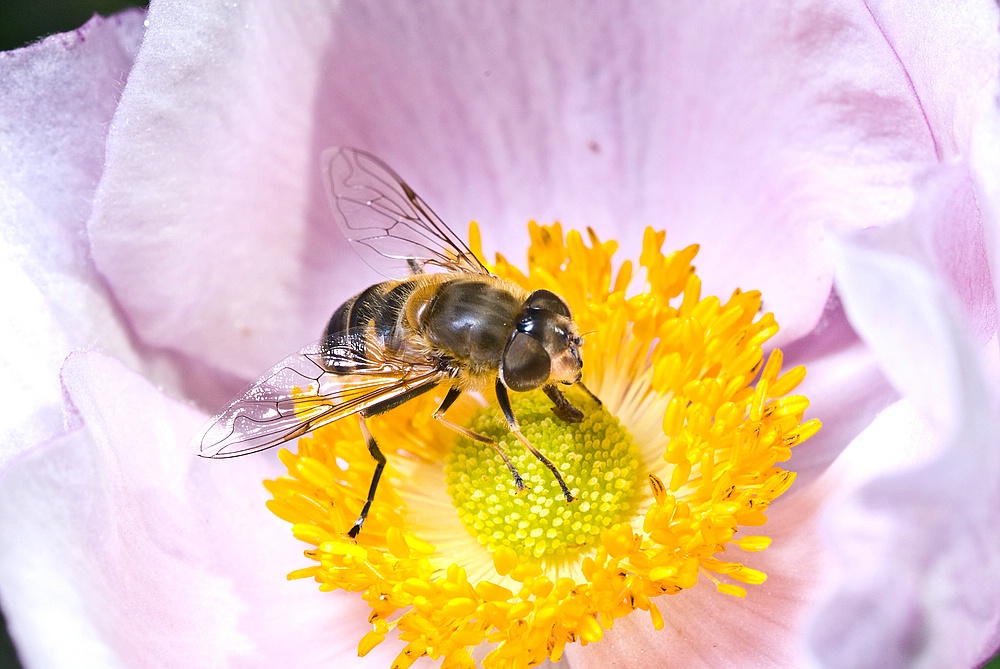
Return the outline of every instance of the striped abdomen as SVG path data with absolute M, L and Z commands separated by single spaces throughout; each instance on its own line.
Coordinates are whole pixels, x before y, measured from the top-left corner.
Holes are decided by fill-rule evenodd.
M 418 282 L 412 280 L 388 281 L 373 285 L 345 302 L 335 311 L 328 324 L 324 336 L 326 342 L 345 344 L 343 337 L 349 333 L 365 333 L 365 336 L 350 337 L 349 346 L 357 360 L 367 360 L 367 346 L 374 342 L 382 349 L 399 350 L 406 344 L 405 311 L 408 299 L 418 286 Z M 332 372 L 351 373 L 349 366 L 335 362 L 330 365 Z

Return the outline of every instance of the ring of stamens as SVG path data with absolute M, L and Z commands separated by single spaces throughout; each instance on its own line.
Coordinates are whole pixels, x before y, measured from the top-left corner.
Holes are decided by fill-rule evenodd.
M 726 301 L 703 296 L 692 263 L 698 247 L 662 254 L 663 233 L 646 230 L 638 264 L 644 276 L 643 291 L 632 293 L 633 264 L 627 260 L 614 272 L 610 261 L 617 244 L 533 223 L 527 275 L 498 257 L 490 271 L 527 287 L 552 289 L 566 299 L 584 338 L 585 381 L 616 421 L 601 423 L 608 436 L 616 429 L 630 435 L 636 451 L 612 465 L 613 447 L 590 463 L 573 455 L 584 448 L 575 442 L 565 451 L 557 444 L 565 438 L 548 430 L 549 410 L 519 404 L 513 407 L 528 440 L 555 463 L 579 501 L 567 506 L 549 472 L 504 431 L 492 431 L 488 412 L 474 418 L 475 408 L 455 406 L 448 418 L 495 438 L 517 462 L 534 497 L 524 496 L 527 512 L 517 517 L 488 497 L 516 497 L 510 473 L 494 451 L 480 443 L 452 446 L 455 434 L 430 417 L 439 398 L 420 398 L 374 420 L 371 428 L 387 451 L 386 481 L 356 542 L 346 535 L 364 501 L 374 465 L 354 424 L 342 420 L 299 441 L 298 453 L 280 452 L 289 474 L 266 484 L 274 497 L 268 505 L 310 547 L 304 554 L 314 563 L 288 576 L 316 579 L 321 590 L 358 591 L 371 608 L 371 631 L 358 642 L 361 656 L 394 633 L 403 646 L 392 668 L 404 669 L 423 656 L 439 659 L 443 669 L 473 669 L 473 649 L 487 644 L 493 649 L 479 661 L 485 669 L 528 667 L 560 658 L 566 644 L 598 642 L 614 620 L 637 610 L 647 611 L 655 630 L 665 626 L 656 598 L 695 587 L 703 577 L 721 593 L 738 596 L 767 577 L 740 558 L 768 548 L 771 539 L 752 532 L 765 524 L 769 505 L 791 486 L 795 474 L 780 467 L 794 448 L 819 430 L 818 420 L 802 420 L 809 400 L 790 394 L 805 376 L 801 366 L 783 372 L 781 351 L 764 355 L 762 345 L 779 330 L 771 314 L 760 314 L 760 294 L 737 291 Z M 593 480 L 610 475 L 611 481 L 630 479 L 618 511 L 602 517 L 587 533 L 550 540 L 542 511 L 581 504 Z M 469 247 L 482 258 L 477 227 L 472 227 Z M 596 416 L 583 397 L 572 400 Z M 524 541 L 542 530 L 533 545 Z

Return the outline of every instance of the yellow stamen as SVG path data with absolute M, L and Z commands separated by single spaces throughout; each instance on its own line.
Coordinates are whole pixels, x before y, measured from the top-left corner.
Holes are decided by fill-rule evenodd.
M 553 418 L 542 397 L 515 397 L 515 411 L 530 442 L 553 461 L 579 499 L 567 506 L 550 474 L 506 434 L 493 409 L 459 401 L 448 418 L 498 439 L 516 462 L 531 490 L 517 497 L 509 472 L 492 449 L 456 439 L 430 417 L 440 397 L 420 398 L 372 421 L 372 429 L 390 460 L 364 529 L 354 542 L 346 535 L 363 503 L 374 466 L 354 421 L 340 421 L 298 441 L 298 453 L 281 452 L 289 475 L 265 483 L 273 496 L 268 508 L 289 523 L 313 565 L 293 571 L 288 578 L 313 578 L 322 590 L 358 591 L 371 608 L 372 631 L 359 640 L 360 655 L 395 635 L 402 645 L 393 667 L 407 667 L 424 655 L 439 660 L 443 668 L 474 668 L 472 648 L 491 643 L 483 667 L 528 667 L 560 658 L 567 644 L 599 642 L 614 620 L 637 610 L 647 611 L 655 630 L 665 626 L 655 598 L 696 586 L 702 577 L 724 594 L 740 597 L 767 577 L 734 558 L 734 550 L 764 551 L 772 541 L 754 529 L 765 525 L 768 505 L 790 487 L 795 475 L 777 466 L 820 428 L 817 420 L 802 421 L 808 400 L 790 394 L 805 376 L 801 366 L 782 373 L 782 352 L 763 353 L 762 346 L 779 329 L 771 314 L 761 314 L 759 293 L 736 291 L 726 302 L 703 295 L 692 264 L 697 246 L 662 254 L 665 233 L 646 230 L 637 269 L 629 260 L 612 270 L 616 243 L 532 223 L 527 275 L 499 256 L 490 271 L 532 289 L 547 288 L 565 297 L 585 338 L 585 383 L 604 403 L 603 411 L 572 395 L 592 423 L 580 431 Z M 482 259 L 478 230 L 473 225 L 470 248 Z M 645 285 L 632 292 L 640 275 Z

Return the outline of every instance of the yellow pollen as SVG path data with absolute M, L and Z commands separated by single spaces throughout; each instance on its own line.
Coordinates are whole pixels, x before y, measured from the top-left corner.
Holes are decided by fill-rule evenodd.
M 819 431 L 818 420 L 802 420 L 809 401 L 791 394 L 806 374 L 801 366 L 783 372 L 781 351 L 762 348 L 779 329 L 771 313 L 761 314 L 759 293 L 737 291 L 726 301 L 703 295 L 693 264 L 697 246 L 663 254 L 664 233 L 646 229 L 639 261 L 611 264 L 617 243 L 532 223 L 527 274 L 498 256 L 489 270 L 530 290 L 548 288 L 566 299 L 584 336 L 584 383 L 604 402 L 601 409 L 571 389 L 567 397 L 586 413 L 584 423 L 570 427 L 554 417 L 544 395 L 514 395 L 514 411 L 528 440 L 554 463 L 578 499 L 567 505 L 552 474 L 508 434 L 494 407 L 458 402 L 448 418 L 497 439 L 514 462 L 531 490 L 517 496 L 509 470 L 489 446 L 460 441 L 430 416 L 442 396 L 419 398 L 371 421 L 371 429 L 389 460 L 367 522 L 355 541 L 347 535 L 365 499 L 374 466 L 355 420 L 340 420 L 299 440 L 296 453 L 280 451 L 288 474 L 264 483 L 273 496 L 267 507 L 290 524 L 294 536 L 306 544 L 306 565 L 288 574 L 290 579 L 313 579 L 321 590 L 356 591 L 371 609 L 371 630 L 357 641 L 360 656 L 384 641 L 400 648 L 393 667 L 405 668 L 427 656 L 446 669 L 475 668 L 474 648 L 483 668 L 522 668 L 559 660 L 568 643 L 598 643 L 616 619 L 643 610 L 656 630 L 667 625 L 659 608 L 660 598 L 697 586 L 740 597 L 767 577 L 742 560 L 768 548 L 772 540 L 762 532 L 769 505 L 792 485 L 795 474 L 780 467 L 795 447 Z M 469 234 L 471 249 L 483 259 L 475 223 Z
M 554 416 L 551 403 L 541 391 L 512 397 L 513 409 L 529 442 L 555 463 L 576 500 L 568 505 L 551 472 L 521 445 L 492 406 L 484 409 L 469 423 L 472 430 L 494 439 L 507 453 L 522 476 L 528 490 L 518 494 L 508 469 L 492 448 L 462 437 L 446 457 L 445 476 L 456 513 L 478 542 L 492 552 L 505 545 L 522 558 L 560 558 L 597 544 L 601 531 L 627 519 L 635 511 L 638 453 L 633 440 L 610 413 L 583 393 L 569 389 L 565 395 L 586 413 L 581 424 L 567 424 Z

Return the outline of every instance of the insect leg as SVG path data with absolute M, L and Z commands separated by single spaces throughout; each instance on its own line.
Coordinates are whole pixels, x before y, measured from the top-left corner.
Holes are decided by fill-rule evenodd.
M 498 378 L 496 385 L 496 393 L 499 404 L 510 430 L 538 460 L 550 470 L 556 479 L 563 493 L 567 503 L 574 501 L 574 497 L 569 490 L 557 468 L 525 438 L 513 413 L 506 387 Z
M 449 391 L 439 408 L 432 414 L 434 418 L 447 427 L 470 439 L 489 445 L 500 455 L 513 477 L 518 492 L 524 491 L 526 487 L 520 474 L 507 455 L 494 440 L 489 437 L 479 434 L 444 418 L 444 414 L 462 392 L 457 388 L 452 387 Z
M 566 422 L 571 423 L 580 423 L 583 419 L 584 413 L 570 402 L 556 386 L 552 384 L 547 384 L 543 386 L 543 390 L 548 397 L 553 403 L 553 411 L 557 417 Z
M 581 388 L 586 394 L 600 406 L 604 403 L 580 381 L 575 384 Z
M 368 514 L 376 492 L 379 481 L 387 461 L 367 427 L 366 418 L 378 415 L 397 407 L 406 402 L 434 388 L 436 384 L 430 381 L 410 388 L 396 397 L 373 404 L 359 413 L 360 427 L 371 455 L 376 462 L 376 468 L 371 483 L 367 499 L 357 520 L 347 534 L 354 539 L 359 532 Z
M 356 538 L 364 523 L 371 507 L 382 472 L 386 463 L 386 460 L 369 430 L 366 423 L 366 419 L 364 414 L 359 414 L 360 424 L 361 430 L 371 455 L 376 462 L 376 466 L 371 483 L 367 499 L 358 518 L 347 534 L 352 538 Z

